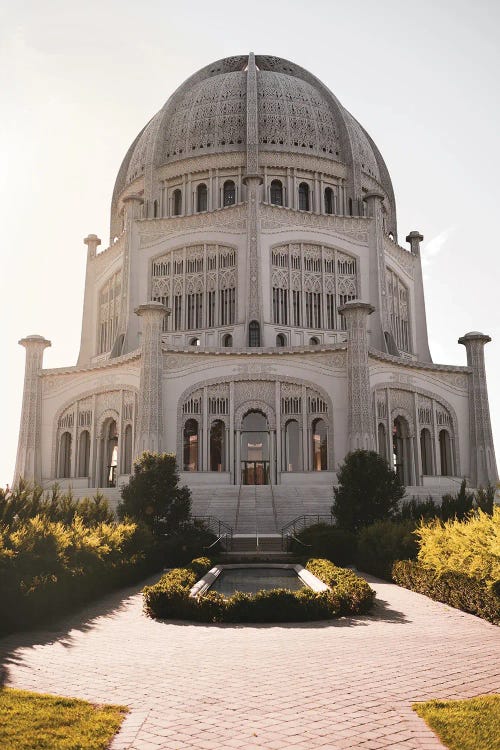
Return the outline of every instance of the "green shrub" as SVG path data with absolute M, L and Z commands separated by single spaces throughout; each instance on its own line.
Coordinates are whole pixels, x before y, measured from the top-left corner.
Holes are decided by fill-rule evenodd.
M 149 616 L 170 619 L 186 619 L 207 622 L 266 622 L 303 621 L 332 618 L 345 614 L 357 614 L 367 612 L 373 603 L 374 593 L 365 581 L 359 578 L 351 571 L 337 567 L 327 560 L 310 560 L 306 567 L 333 589 L 323 592 L 315 592 L 307 588 L 292 592 L 287 589 L 262 590 L 254 594 L 236 592 L 228 598 L 213 590 L 199 597 L 189 597 L 189 592 L 196 581 L 212 566 L 207 557 L 194 561 L 186 568 L 169 571 L 155 584 L 144 589 L 144 609 Z
M 345 565 L 354 562 L 355 558 L 356 539 L 353 533 L 324 523 L 320 523 L 309 526 L 297 534 L 297 538 L 303 543 L 301 544 L 292 539 L 291 546 L 291 551 L 295 554 L 308 554 L 318 557 L 325 558 L 338 565 Z
M 500 508 L 496 508 L 491 516 L 478 509 L 475 514 L 462 521 L 455 519 L 443 523 L 436 521 L 420 525 L 416 532 L 420 546 L 418 560 L 423 566 L 434 570 L 439 574 L 450 572 L 461 573 L 485 582 L 491 585 L 500 579 Z
M 399 521 L 418 521 L 441 517 L 441 510 L 439 505 L 430 496 L 425 500 L 419 500 L 414 497 L 409 500 L 405 500 L 401 503 L 399 511 L 396 516 Z
M 210 531 L 200 522 L 196 522 L 183 524 L 177 531 L 173 532 L 162 539 L 160 543 L 163 554 L 164 566 L 181 565 L 185 565 L 196 555 L 201 553 L 213 543 L 216 539 L 215 535 Z M 209 551 L 216 556 L 220 549 L 220 545 L 216 545 Z
M 496 624 L 500 623 L 500 598 L 495 586 L 490 586 L 483 581 L 479 580 L 458 572 L 446 572 L 441 574 L 416 562 L 410 561 L 397 561 L 393 567 L 393 580 L 400 585 L 461 610 L 478 616 Z
M 396 522 L 387 520 L 377 522 L 360 530 L 357 542 L 357 567 L 361 570 L 387 580 L 391 580 L 393 563 L 402 559 L 415 559 L 418 552 L 418 544 L 414 531 L 416 525 L 415 521 L 409 520 Z
M 337 473 L 339 485 L 333 489 L 335 498 L 332 508 L 332 512 L 336 519 L 338 527 L 352 531 L 356 531 L 379 520 L 383 520 L 396 516 L 399 508 L 399 502 L 405 494 L 405 489 L 396 474 L 379 454 L 373 451 L 359 450 L 347 454 Z
M 155 535 L 160 536 L 178 531 L 189 520 L 191 508 L 191 494 L 188 486 L 179 487 L 179 477 L 175 455 L 163 453 L 145 452 L 134 462 L 133 473 L 128 484 L 121 491 L 122 501 L 118 507 L 118 517 L 122 520 L 128 518 L 147 525 Z

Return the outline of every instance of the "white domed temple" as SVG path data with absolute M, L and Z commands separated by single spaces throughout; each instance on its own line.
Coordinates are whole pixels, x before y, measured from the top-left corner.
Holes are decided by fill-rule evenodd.
M 368 133 L 317 78 L 292 62 L 253 54 L 222 59 L 200 70 L 181 85 L 132 143 L 119 170 L 112 199 L 110 247 L 98 252 L 101 240 L 91 233 L 86 239 L 87 263 L 80 353 L 76 366 L 53 369 L 42 368 L 43 350 L 51 343 L 39 335 L 23 339 L 27 360 L 16 474 L 48 486 L 56 481 L 81 496 L 100 488 L 116 503 L 120 486 L 128 481 L 134 457 L 149 449 L 176 453 L 182 480 L 192 488 L 195 513 L 220 517 L 237 530 L 252 526 L 271 532 L 301 513 L 329 512 L 337 467 L 351 449 L 375 449 L 393 465 L 413 496 L 438 496 L 456 490 L 463 476 L 475 488 L 497 480 L 485 376 L 484 346 L 490 337 L 474 331 L 463 336 L 468 366 L 435 365 L 429 353 L 418 231 L 408 232 L 408 249 L 398 244 L 395 198 L 386 164 Z

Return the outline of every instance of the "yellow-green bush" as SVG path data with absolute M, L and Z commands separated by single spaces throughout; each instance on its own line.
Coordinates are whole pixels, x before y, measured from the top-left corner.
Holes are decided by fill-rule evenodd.
M 463 521 L 451 520 L 444 523 L 437 521 L 421 524 L 416 531 L 420 546 L 418 560 L 422 566 L 433 570 L 439 575 L 450 572 L 463 574 L 493 586 L 500 578 L 500 508 L 496 508 L 491 516 L 479 510 L 476 514 Z
M 51 520 L 44 514 L 16 521 L 13 525 L 0 524 L 0 632 L 32 626 L 35 622 L 60 613 L 72 606 L 102 593 L 110 588 L 137 580 L 158 568 L 152 535 L 134 523 L 99 523 L 89 527 L 77 513 L 69 524 Z

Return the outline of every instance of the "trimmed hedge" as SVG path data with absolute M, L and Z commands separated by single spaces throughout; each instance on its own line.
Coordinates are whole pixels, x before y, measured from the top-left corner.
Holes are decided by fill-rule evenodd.
M 339 568 L 326 560 L 310 560 L 305 567 L 330 586 L 331 590 L 317 593 L 307 588 L 293 592 L 287 589 L 262 590 L 254 594 L 236 592 L 228 598 L 215 591 L 196 597 L 189 597 L 189 591 L 199 578 L 211 568 L 211 561 L 207 558 L 199 558 L 186 567 L 169 571 L 155 584 L 144 588 L 144 609 L 149 616 L 158 618 L 191 620 L 203 622 L 292 622 L 329 619 L 347 614 L 359 614 L 367 612 L 372 605 L 375 594 L 364 580 L 358 578 L 352 571 Z
M 495 624 L 500 624 L 500 587 L 498 583 L 491 586 L 479 580 L 461 573 L 453 572 L 447 572 L 440 574 L 413 561 L 403 560 L 395 563 L 392 570 L 393 580 L 399 585 L 461 610 L 478 616 Z

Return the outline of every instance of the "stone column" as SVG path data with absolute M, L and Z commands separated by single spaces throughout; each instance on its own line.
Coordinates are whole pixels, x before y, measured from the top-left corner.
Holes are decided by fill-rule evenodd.
M 417 356 L 419 361 L 432 362 L 429 348 L 426 318 L 424 289 L 423 288 L 423 279 L 421 262 L 420 245 L 424 238 L 418 231 L 411 231 L 405 239 L 410 245 L 411 253 L 414 257 L 416 261 L 414 265 L 414 303 L 415 313 L 414 317 L 415 325 L 415 330 L 410 332 L 414 341 L 414 351 Z
M 370 399 L 370 386 L 368 360 L 367 317 L 374 312 L 374 306 L 358 301 L 352 301 L 342 306 L 338 309 L 345 316 L 347 327 L 347 351 L 349 424 L 349 450 L 375 450 L 374 422 L 372 414 Z
M 18 341 L 26 350 L 25 374 L 21 418 L 14 481 L 15 485 L 21 477 L 29 481 L 41 481 L 41 424 L 42 398 L 40 374 L 42 369 L 44 348 L 51 346 L 51 342 L 38 335 L 32 335 Z
M 97 322 L 97 306 L 94 300 L 96 281 L 96 267 L 95 260 L 97 252 L 97 247 L 101 244 L 101 240 L 94 234 L 90 234 L 83 240 L 87 247 L 87 255 L 85 284 L 80 349 L 77 364 L 79 366 L 87 365 L 96 351 L 96 332 L 98 327 Z
M 469 332 L 459 339 L 458 343 L 463 344 L 466 349 L 468 366 L 473 370 L 469 380 L 469 422 L 470 444 L 470 481 L 473 488 L 484 487 L 489 483 L 495 484 L 498 479 L 490 417 L 484 358 L 484 345 L 492 340 L 490 336 L 477 332 Z
M 171 312 L 162 304 L 158 302 L 151 302 L 140 306 L 135 310 L 136 314 L 142 318 L 142 328 L 140 381 L 138 403 L 138 415 L 135 448 L 135 456 L 140 455 L 144 451 L 161 451 L 163 431 L 162 404 L 162 352 L 161 348 L 162 324 L 165 316 Z

